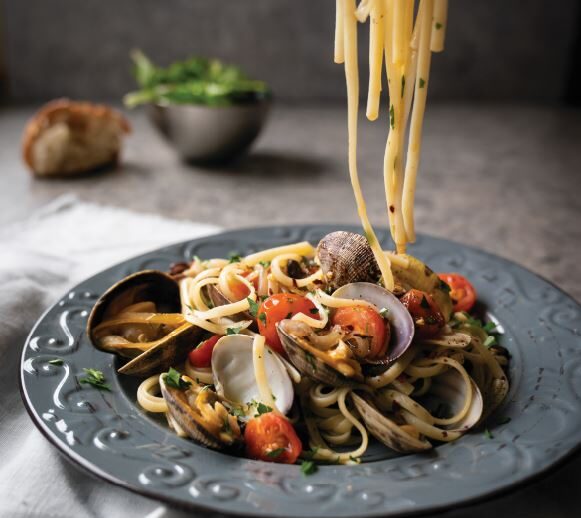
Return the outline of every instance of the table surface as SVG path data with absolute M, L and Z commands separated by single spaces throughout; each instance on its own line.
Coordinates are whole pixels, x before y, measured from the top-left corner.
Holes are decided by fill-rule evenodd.
M 267 127 L 251 153 L 232 165 L 204 168 L 183 164 L 166 142 L 154 131 L 140 110 L 128 114 L 134 130 L 126 142 L 122 164 L 117 170 L 71 179 L 38 180 L 32 177 L 21 162 L 20 139 L 25 122 L 34 112 L 34 108 L 0 108 L 0 225 L 15 221 L 63 193 L 73 192 L 83 199 L 171 217 L 211 223 L 227 228 L 244 226 L 315 222 L 356 223 L 357 215 L 346 167 L 346 116 L 344 106 L 279 106 L 274 109 Z M 581 111 L 558 108 L 489 104 L 475 105 L 430 105 L 425 124 L 421 169 L 416 198 L 416 228 L 422 232 L 469 244 L 515 261 L 547 278 L 581 301 L 581 197 Z M 470 509 L 471 516 L 512 515 L 534 517 L 577 517 L 578 492 L 581 488 L 581 461 L 579 457 L 552 475 L 515 493 Z M 381 121 L 360 123 L 360 174 L 372 221 L 379 226 L 386 223 L 381 167 L 386 134 L 385 112 Z M 464 516 L 464 510 L 448 516 Z

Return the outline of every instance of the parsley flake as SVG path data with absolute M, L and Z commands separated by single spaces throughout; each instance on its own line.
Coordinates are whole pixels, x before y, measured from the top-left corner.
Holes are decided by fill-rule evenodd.
M 419 88 L 424 88 L 426 83 L 426 82 L 423 78 L 419 78 Z
M 276 448 L 276 449 L 266 452 L 266 456 L 270 458 L 278 458 L 285 450 L 285 448 Z
M 241 417 L 245 415 L 245 414 L 244 410 L 240 407 L 232 407 L 230 410 L 230 414 L 236 417 Z
M 269 261 L 259 261 L 259 264 L 263 266 L 264 268 L 268 268 L 270 266 L 271 262 Z
M 180 390 L 184 390 L 188 388 L 191 384 L 191 383 L 187 381 L 182 379 L 180 372 L 172 367 L 171 366 L 169 370 L 166 374 L 164 378 L 165 383 L 169 386 Z
M 81 384 L 89 384 L 100 390 L 110 391 L 111 389 L 109 385 L 105 383 L 105 378 L 104 374 L 100 371 L 95 369 L 89 368 L 85 368 L 82 370 L 86 373 L 86 377 L 78 379 Z
M 320 311 L 316 308 L 313 308 L 308 311 L 312 314 L 318 314 L 319 312 Z
M 391 104 L 389 112 L 390 118 L 390 123 L 391 129 L 394 129 L 395 125 L 395 117 L 394 106 L 395 105 Z
M 301 472 L 304 476 L 308 476 L 313 474 L 317 472 L 318 468 L 316 464 L 311 460 L 306 460 L 301 462 Z
M 236 335 L 240 333 L 241 327 L 236 327 L 238 328 L 227 328 L 226 333 L 226 335 Z
M 314 355 L 308 351 L 305 351 L 305 354 L 307 361 L 311 367 L 311 368 L 315 373 L 317 370 L 317 366 L 316 364 Z
M 497 341 L 495 336 L 489 335 L 484 342 L 484 346 L 488 348 L 489 348 L 492 346 L 497 344 Z
M 254 317 L 256 317 L 258 313 L 259 308 L 259 304 L 253 300 L 249 298 L 246 299 L 249 305 L 249 313 Z
M 484 431 L 484 436 L 488 439 L 493 439 L 494 437 L 494 436 L 487 427 Z
M 439 22 L 436 22 L 435 27 L 438 30 L 442 28 L 443 26 L 444 25 Z
M 267 413 L 272 412 L 272 408 L 266 405 L 261 402 L 258 402 L 256 406 L 257 410 L 257 414 L 255 415 L 262 415 Z
M 258 314 L 257 318 L 266 325 L 266 314 L 264 312 L 260 312 L 262 313 Z
M 237 252 L 231 252 L 229 255 L 229 263 L 234 263 L 241 262 L 242 258 Z

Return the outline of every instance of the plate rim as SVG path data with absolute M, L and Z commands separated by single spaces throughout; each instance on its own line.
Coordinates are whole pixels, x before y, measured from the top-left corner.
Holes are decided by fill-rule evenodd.
M 24 341 L 20 358 L 18 381 L 20 395 L 27 413 L 36 427 L 48 441 L 69 462 L 91 476 L 149 499 L 169 504 L 179 509 L 190 510 L 248 518 L 264 518 L 264 514 L 226 509 L 219 506 L 206 505 L 195 500 L 187 502 L 162 491 L 151 490 L 146 487 L 134 485 L 103 470 L 92 462 L 76 452 L 63 441 L 57 438 L 34 408 L 25 387 L 25 373 L 24 364 L 27 347 L 38 325 L 59 303 L 67 294 L 75 290 L 81 285 L 106 272 L 120 267 L 129 262 L 171 248 L 175 248 L 197 242 L 233 235 L 239 232 L 260 232 L 277 230 L 308 229 L 319 229 L 324 228 L 330 231 L 341 228 L 360 229 L 359 225 L 346 223 L 298 223 L 279 225 L 249 226 L 226 229 L 199 237 L 172 242 L 117 262 L 77 282 L 66 290 L 38 317 Z M 481 494 L 457 498 L 454 502 L 429 505 L 430 508 L 401 510 L 397 512 L 397 516 L 422 516 L 454 510 L 459 510 L 486 501 L 490 501 L 522 489 L 528 484 L 535 483 L 556 472 L 576 459 L 581 452 L 581 438 L 574 447 L 569 448 L 558 459 L 518 480 L 507 483 L 501 487 L 485 490 Z M 432 234 L 418 233 L 418 239 L 427 238 L 449 243 L 453 245 L 522 270 L 546 283 L 570 300 L 576 306 L 581 310 L 581 302 L 565 290 L 544 276 L 510 259 L 475 246 Z M 372 511 L 363 511 L 362 516 L 373 518 L 393 515 L 388 511 Z M 301 514 L 294 515 L 286 513 L 270 515 L 277 516 L 304 518 Z M 378 226 L 376 230 L 380 233 L 388 233 L 387 228 Z M 344 516 L 326 513 L 324 518 L 332 518 Z

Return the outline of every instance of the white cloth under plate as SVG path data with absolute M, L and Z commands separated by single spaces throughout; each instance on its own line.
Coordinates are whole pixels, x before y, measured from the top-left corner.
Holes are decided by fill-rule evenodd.
M 211 225 L 169 220 L 156 216 L 82 202 L 70 195 L 57 199 L 25 220 L 0 230 L 0 516 L 15 518 L 25 517 L 62 518 L 84 517 L 129 518 L 151 515 L 157 517 L 166 516 L 165 509 L 158 503 L 131 493 L 85 474 L 61 457 L 33 425 L 21 403 L 17 379 L 20 355 L 25 337 L 40 314 L 71 286 L 89 276 L 124 259 L 171 243 L 214 233 L 219 229 Z

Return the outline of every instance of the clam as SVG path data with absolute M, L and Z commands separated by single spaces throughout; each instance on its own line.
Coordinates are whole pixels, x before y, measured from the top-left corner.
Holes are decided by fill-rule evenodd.
M 113 286 L 98 299 L 89 316 L 87 324 L 87 332 L 92 343 L 96 348 L 132 359 L 118 370 L 126 374 L 145 377 L 159 372 L 184 360 L 191 348 L 199 341 L 202 331 L 184 320 L 182 315 L 178 283 L 162 271 L 147 270 L 130 275 Z
M 380 277 L 380 271 L 371 248 L 366 238 L 359 234 L 343 231 L 336 231 L 324 236 L 318 244 L 316 252 L 320 265 L 329 285 L 335 289 L 347 284 L 357 282 L 377 282 Z
M 189 386 L 182 389 L 169 386 L 165 379 L 166 374 L 160 374 L 160 384 L 162 395 L 167 404 L 169 413 L 183 431 L 196 442 L 213 449 L 221 449 L 232 446 L 241 442 L 241 432 L 236 418 L 229 414 L 222 398 L 207 386 L 203 386 L 191 381 Z
M 454 369 L 451 369 L 435 378 L 430 389 L 427 406 L 436 409 L 438 405 L 443 404 L 448 405 L 450 414 L 454 415 L 461 411 L 466 397 L 467 386 L 464 380 L 458 371 Z M 484 411 L 484 402 L 482 394 L 475 382 L 470 377 L 470 382 L 473 395 L 471 403 L 465 415 L 459 420 L 442 427 L 449 433 L 456 433 L 461 434 L 474 427 L 480 421 Z
M 207 286 L 207 290 L 208 296 L 214 306 L 221 306 L 233 303 L 215 286 L 211 284 Z M 253 322 L 254 318 L 249 312 L 245 311 L 229 316 L 232 321 L 237 322 L 244 320 L 252 320 Z
M 339 344 L 332 354 L 318 348 L 314 342 L 316 338 L 313 330 L 303 323 L 292 320 L 283 320 L 278 324 L 277 329 L 282 345 L 290 360 L 300 372 L 320 382 L 334 386 L 353 386 L 363 380 L 361 362 L 356 359 L 344 342 L 339 342 L 340 336 L 336 337 Z M 410 314 L 394 295 L 376 284 L 360 282 L 345 285 L 332 295 L 339 298 L 362 299 L 375 305 L 379 310 L 386 308 L 391 330 L 391 338 L 386 357 L 372 362 L 383 370 L 402 355 L 411 345 L 414 333 L 414 325 Z
M 261 395 L 254 372 L 253 353 L 253 338 L 245 335 L 229 335 L 221 338 L 217 343 L 212 353 L 212 370 L 217 393 L 229 401 L 237 405 L 244 406 L 253 401 L 261 401 Z M 276 353 L 266 346 L 264 350 L 264 361 L 267 383 L 275 401 L 276 407 L 281 413 L 286 414 L 290 411 L 294 397 L 293 386 L 286 367 Z
M 401 453 L 419 452 L 431 449 L 432 445 L 424 438 L 417 438 L 405 431 L 395 422 L 381 413 L 377 408 L 369 395 L 352 393 L 352 400 L 368 430 L 375 438 L 390 448 Z

